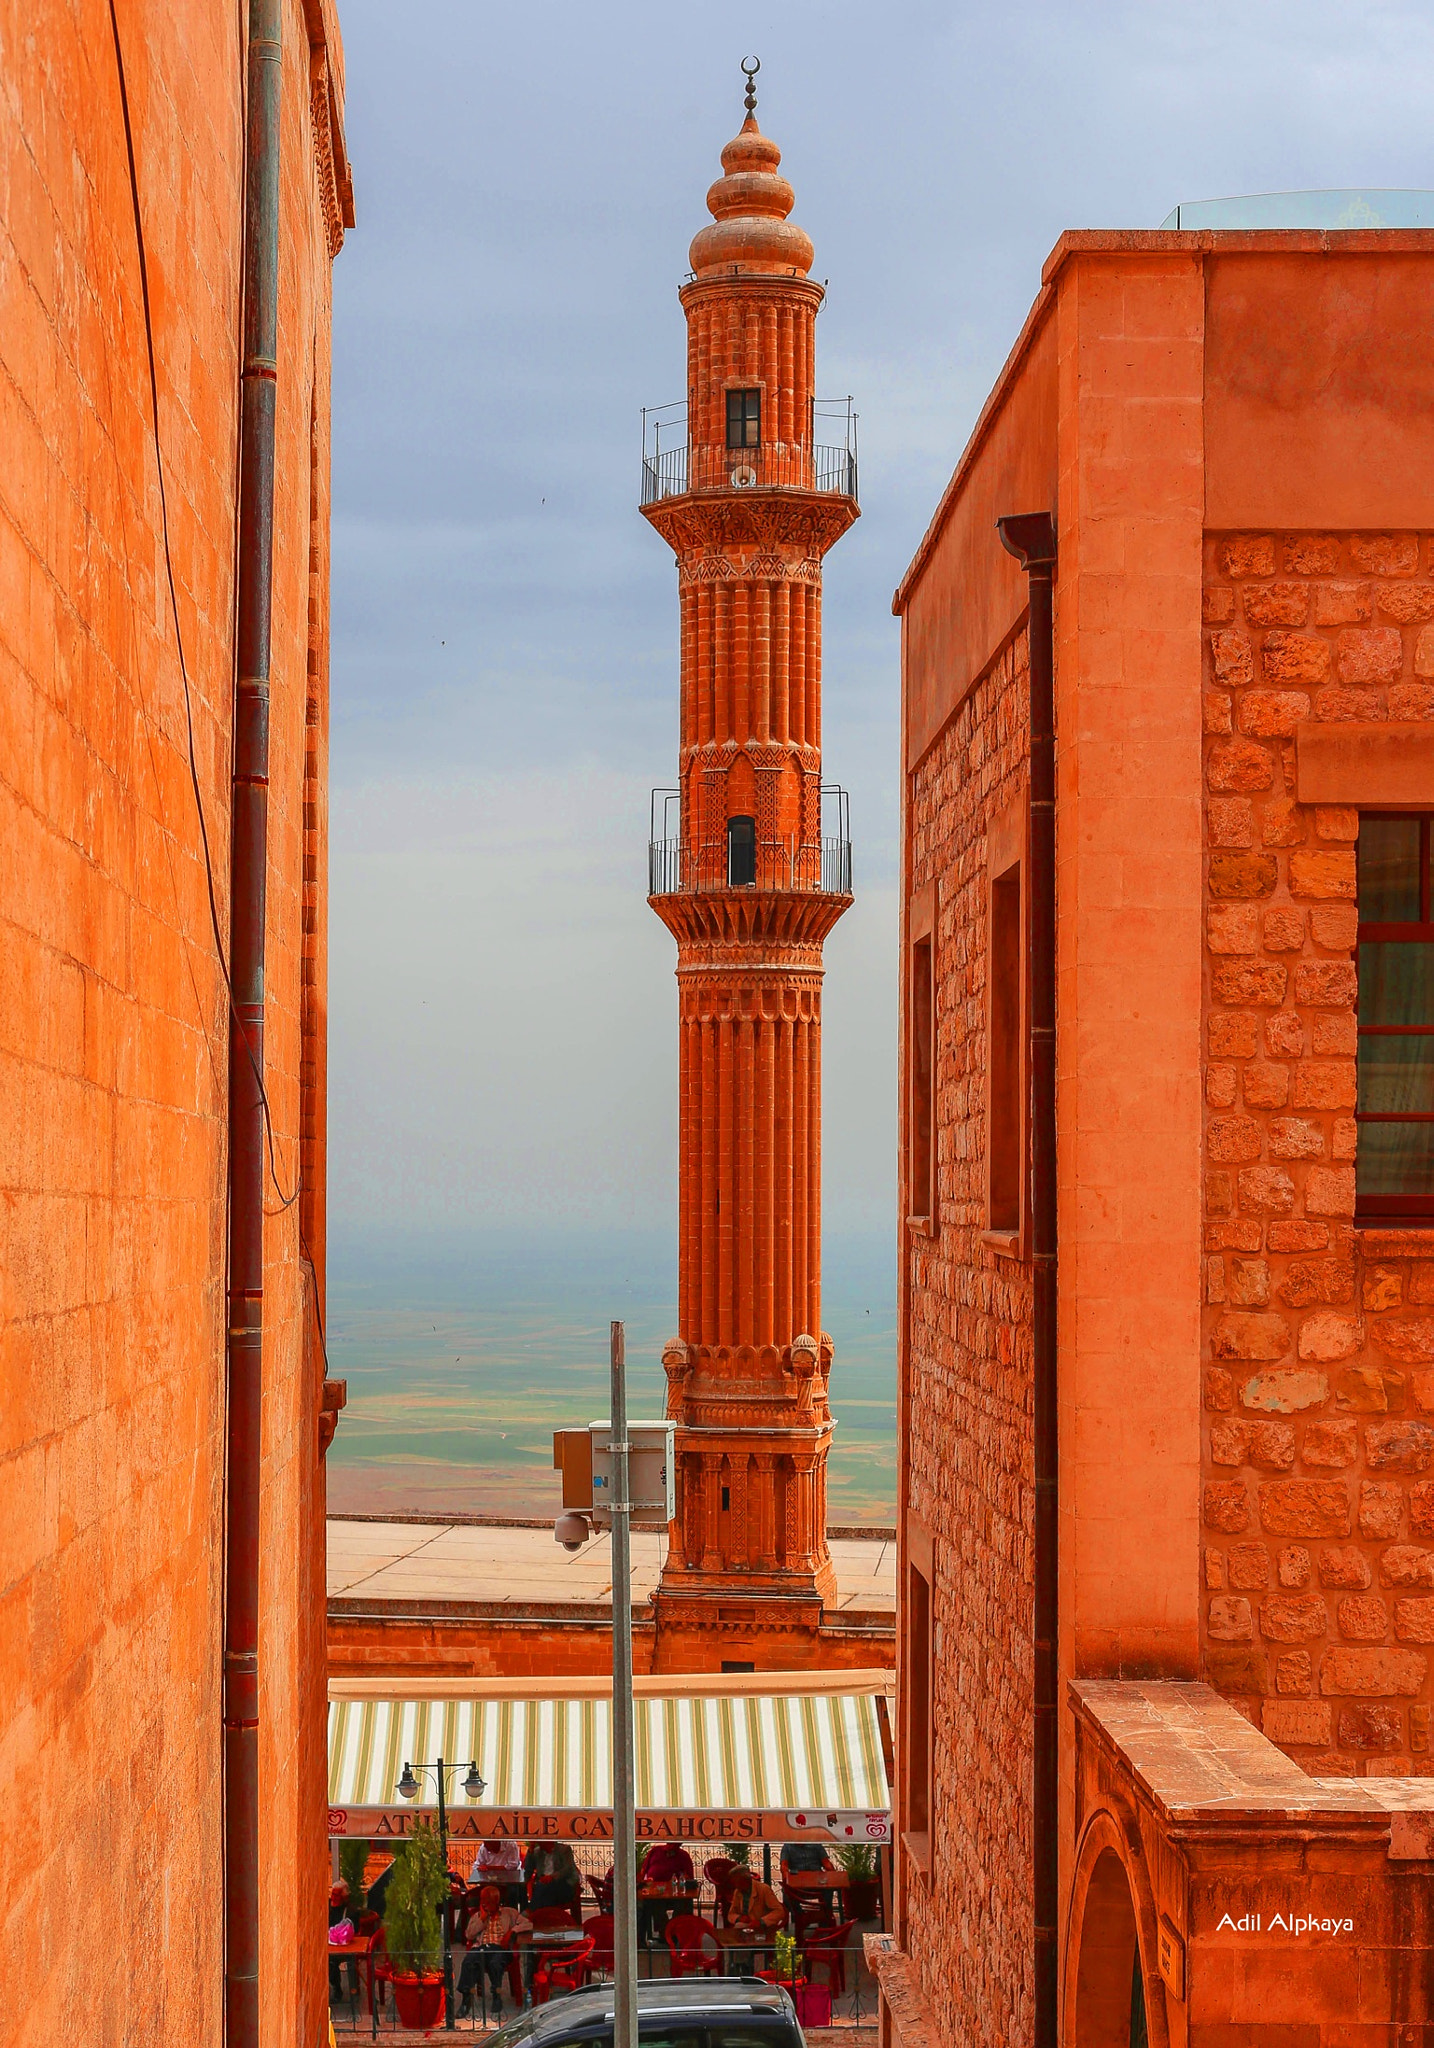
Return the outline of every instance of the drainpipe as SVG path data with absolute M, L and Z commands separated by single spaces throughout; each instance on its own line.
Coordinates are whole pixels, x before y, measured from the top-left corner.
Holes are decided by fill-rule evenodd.
M 226 1604 L 223 1670 L 225 1817 L 225 2048 L 255 2048 L 259 2038 L 259 1549 L 263 1302 L 264 1000 L 279 196 L 280 0 L 249 0 L 236 663 L 232 758 L 230 971 L 232 987 L 229 1075 Z
M 1035 2048 L 1054 2048 L 1057 2041 L 1059 1757 L 1058 1736 L 1058 1596 L 1059 1590 L 1057 1313 L 1055 783 L 1053 584 L 1056 562 L 1056 530 L 1048 513 L 1004 517 L 996 523 L 1003 546 L 1018 560 L 1028 577 L 1030 873 L 1029 1006 L 1031 1245 L 1033 1272 L 1034 1542 L 1034 1872 Z

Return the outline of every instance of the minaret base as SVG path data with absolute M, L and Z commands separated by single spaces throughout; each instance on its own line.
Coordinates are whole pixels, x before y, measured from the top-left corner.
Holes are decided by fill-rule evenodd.
M 659 1589 L 652 1595 L 656 1625 L 653 1671 L 692 1674 L 725 1670 L 790 1671 L 824 1667 L 828 1661 L 823 1640 L 824 1601 L 819 1593 L 804 1595 L 767 1589 L 737 1590 L 729 1583 L 704 1593 Z

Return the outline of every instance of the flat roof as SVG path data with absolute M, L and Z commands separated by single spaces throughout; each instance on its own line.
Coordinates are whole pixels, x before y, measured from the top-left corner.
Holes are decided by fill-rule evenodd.
M 434 1606 L 449 1610 L 551 1608 L 610 1610 L 612 1589 L 610 1541 L 604 1532 L 572 1554 L 555 1543 L 550 1524 L 392 1521 L 332 1517 L 327 1524 L 327 1589 L 333 1611 L 350 1614 L 388 1607 L 403 1613 Z M 828 1538 L 839 1586 L 833 1612 L 894 1616 L 896 1603 L 896 1543 L 888 1531 L 874 1531 L 870 1537 L 846 1535 Z M 645 1604 L 659 1577 L 666 1549 L 666 1533 L 633 1530 L 633 1605 Z

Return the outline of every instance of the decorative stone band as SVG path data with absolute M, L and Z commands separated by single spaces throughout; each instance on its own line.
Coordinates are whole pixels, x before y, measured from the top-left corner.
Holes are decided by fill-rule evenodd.
M 853 499 L 795 487 L 773 487 L 750 491 L 702 493 L 659 500 L 642 508 L 643 514 L 681 558 L 699 555 L 708 550 L 732 551 L 750 544 L 806 559 L 822 557 L 860 515 Z

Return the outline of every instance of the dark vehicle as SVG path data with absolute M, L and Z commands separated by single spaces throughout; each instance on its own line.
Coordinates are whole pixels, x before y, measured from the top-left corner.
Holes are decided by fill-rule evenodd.
M 805 2040 L 788 1993 L 756 1977 L 681 1981 L 643 1981 L 637 1987 L 639 2048 L 805 2048 Z M 563 1996 L 525 2013 L 489 2037 L 485 2048 L 587 2048 L 587 2044 L 613 2043 L 614 1988 L 609 1982 Z

